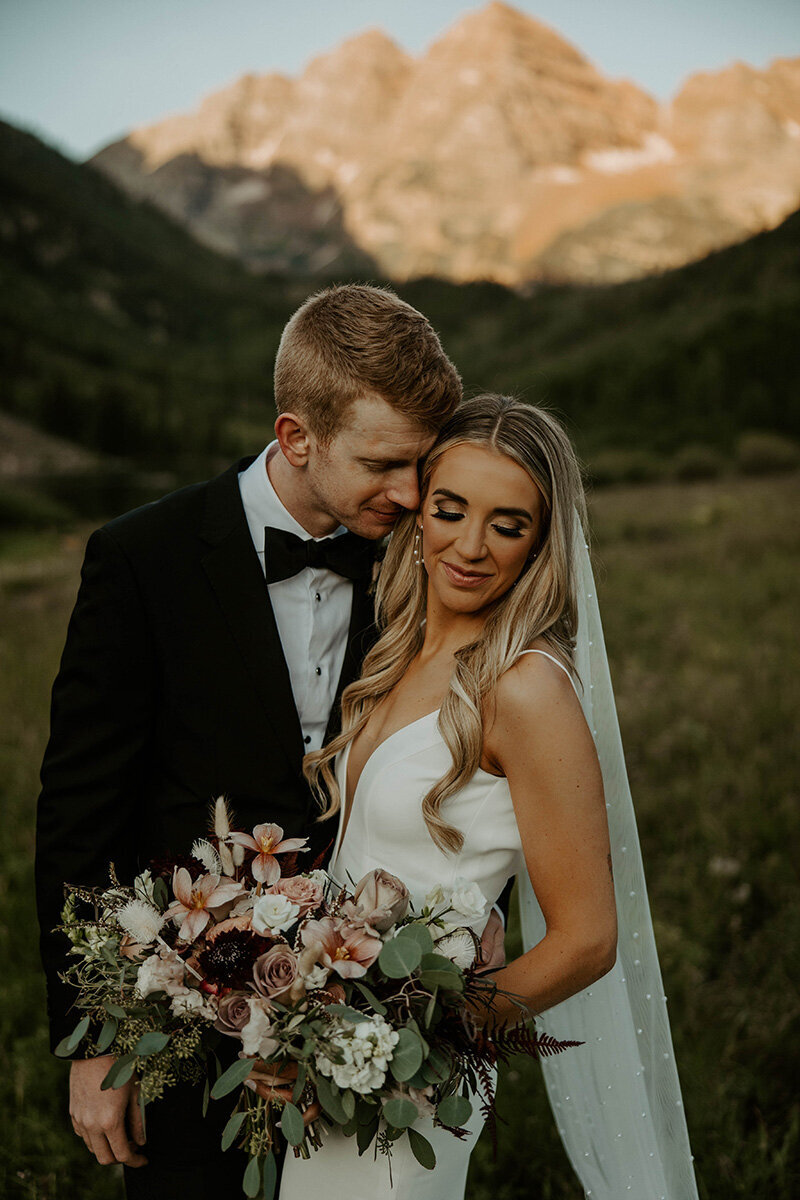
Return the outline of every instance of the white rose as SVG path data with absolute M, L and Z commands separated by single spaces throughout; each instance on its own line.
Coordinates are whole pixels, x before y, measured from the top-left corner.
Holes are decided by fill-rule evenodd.
M 455 880 L 450 899 L 450 905 L 452 910 L 460 915 L 468 921 L 476 920 L 484 914 L 486 903 L 486 899 L 477 884 L 463 877 L 459 877 Z
M 476 954 L 474 940 L 468 931 L 462 928 L 457 928 L 452 932 L 448 933 L 436 940 L 434 947 L 435 952 L 448 958 L 457 966 L 465 970 L 473 964 Z
M 257 899 L 253 907 L 252 927 L 255 932 L 261 934 L 273 934 L 282 933 L 297 921 L 300 913 L 299 905 L 294 904 L 286 895 L 269 893 Z
M 138 970 L 136 988 L 143 998 L 154 992 L 163 991 L 172 996 L 181 995 L 188 990 L 184 985 L 185 968 L 183 962 L 173 950 L 161 949 L 158 954 L 151 955 L 143 961 Z
M 273 1027 L 261 1000 L 256 997 L 248 1000 L 251 1012 L 250 1020 L 241 1029 L 242 1050 L 246 1057 L 256 1056 L 266 1058 L 276 1050 L 279 1043 L 270 1036 Z

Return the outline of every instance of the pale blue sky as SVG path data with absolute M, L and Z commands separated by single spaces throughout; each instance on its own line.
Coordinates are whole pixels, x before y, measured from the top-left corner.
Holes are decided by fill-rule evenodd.
M 226 85 L 247 71 L 297 73 L 310 58 L 369 26 L 380 26 L 411 53 L 417 54 L 463 14 L 482 5 L 459 0 L 179 0 L 0 0 L 0 115 L 35 132 L 68 153 L 81 159 L 133 127 L 194 107 L 203 95 Z M 800 55 L 800 2 L 796 0 L 517 0 L 516 7 L 546 22 L 568 38 L 608 76 L 631 78 L 662 100 L 673 94 L 687 75 L 697 70 L 716 69 L 740 58 L 762 68 L 774 57 Z

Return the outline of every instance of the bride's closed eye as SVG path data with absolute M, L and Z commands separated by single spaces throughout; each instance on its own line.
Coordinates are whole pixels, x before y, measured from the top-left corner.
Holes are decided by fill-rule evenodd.
M 434 517 L 446 521 L 458 521 L 464 519 L 464 514 L 457 511 L 448 510 L 438 507 L 430 514 Z M 518 527 L 508 527 L 493 523 L 492 528 L 502 536 L 518 538 L 523 536 L 523 530 Z

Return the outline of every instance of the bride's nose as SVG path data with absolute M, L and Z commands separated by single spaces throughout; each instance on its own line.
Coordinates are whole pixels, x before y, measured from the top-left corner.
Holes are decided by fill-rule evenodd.
M 487 550 L 484 527 L 482 522 L 467 520 L 460 524 L 457 548 L 459 552 L 465 560 L 477 561 L 485 557 Z

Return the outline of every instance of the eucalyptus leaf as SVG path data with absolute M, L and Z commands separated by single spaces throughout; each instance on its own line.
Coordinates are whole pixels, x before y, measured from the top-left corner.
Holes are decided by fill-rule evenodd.
M 167 885 L 165 880 L 159 877 L 155 881 L 153 887 L 153 899 L 156 906 L 162 911 L 166 908 L 168 902 L 169 896 Z
M 252 1157 L 249 1161 L 246 1169 L 244 1173 L 242 1186 L 245 1194 L 249 1197 L 253 1198 L 257 1196 L 261 1187 L 261 1170 L 259 1158 Z
M 389 978 L 406 978 L 421 964 L 422 952 L 417 942 L 410 938 L 404 938 L 399 935 L 385 943 L 380 953 L 378 961 L 381 969 Z
M 399 1129 L 406 1129 L 415 1122 L 419 1115 L 416 1105 L 409 1099 L 401 1097 L 389 1100 L 383 1107 L 383 1115 L 388 1124 Z
M 133 1054 L 127 1054 L 115 1060 L 103 1079 L 100 1086 L 103 1091 L 120 1085 L 118 1082 L 120 1074 L 129 1067 L 132 1069 L 136 1056 Z M 125 1078 L 130 1078 L 130 1070 Z
M 293 1088 L 292 1099 L 293 1103 L 298 1104 L 306 1083 L 307 1073 L 307 1065 L 301 1062 L 298 1066 L 298 1073 Z
M 408 939 L 414 942 L 419 946 L 420 950 L 423 955 L 430 953 L 433 948 L 433 939 L 427 926 L 419 922 L 414 922 L 402 927 L 397 933 L 396 938 Z
M 135 1063 L 132 1058 L 132 1060 L 123 1064 L 117 1074 L 115 1075 L 113 1084 L 111 1086 L 115 1089 L 122 1087 L 129 1081 L 133 1074 Z
M 344 1109 L 339 1095 L 327 1077 L 319 1075 L 317 1079 L 317 1092 L 320 1103 L 325 1112 L 338 1124 L 343 1125 L 347 1123 L 348 1116 Z
M 358 980 L 353 980 L 352 983 L 364 996 L 373 1009 L 380 1015 L 385 1015 L 387 1011 L 386 1007 L 365 984 Z
M 60 1057 L 66 1057 L 73 1053 L 88 1030 L 90 1022 L 88 1014 L 81 1019 L 71 1033 L 59 1042 L 54 1053 Z
M 221 1140 L 221 1147 L 223 1151 L 227 1150 L 234 1142 L 247 1115 L 245 1110 L 234 1113 L 231 1117 L 224 1128 Z
M 97 1051 L 101 1054 L 105 1052 L 114 1040 L 118 1029 L 118 1021 L 112 1017 L 103 1022 L 96 1044 Z
M 423 1061 L 423 1048 L 419 1037 L 411 1030 L 403 1027 L 399 1032 L 398 1042 L 396 1043 L 390 1065 L 391 1073 L 398 1081 L 403 1082 L 411 1078 L 419 1069 Z
M 454 1095 L 445 1098 L 437 1105 L 437 1117 L 445 1125 L 452 1128 L 459 1128 L 465 1125 L 472 1113 L 472 1104 L 462 1096 Z
M 273 1153 L 270 1149 L 265 1159 L 263 1169 L 263 1200 L 273 1200 L 277 1185 L 277 1164 Z
M 163 1050 L 168 1044 L 170 1040 L 170 1035 L 165 1032 L 152 1030 L 145 1033 L 138 1040 L 134 1048 L 134 1052 L 139 1055 L 145 1057 Z
M 410 1145 L 413 1153 L 420 1165 L 427 1169 L 432 1170 L 436 1164 L 436 1158 L 433 1148 L 426 1138 L 413 1128 L 407 1130 Z
M 375 1118 L 367 1124 L 360 1124 L 356 1132 L 356 1138 L 359 1156 L 364 1154 L 371 1144 L 377 1134 L 379 1126 L 379 1120 L 376 1112 Z
M 331 1004 L 326 1007 L 326 1013 L 342 1017 L 347 1020 L 355 1024 L 361 1023 L 370 1020 L 369 1015 L 361 1012 L 347 1005 L 339 1004 Z
M 280 1123 L 281 1129 L 288 1143 L 293 1146 L 298 1146 L 303 1141 L 305 1130 L 302 1115 L 299 1108 L 290 1102 L 286 1102 L 283 1106 Z
M 340 1100 L 344 1111 L 350 1120 L 354 1117 L 356 1108 L 356 1099 L 355 1095 L 350 1089 L 346 1089 L 341 1094 Z
M 216 1081 L 211 1090 L 211 1098 L 219 1099 L 244 1083 L 244 1081 L 250 1074 L 254 1065 L 254 1060 L 248 1058 L 235 1061 Z
M 204 1086 L 202 1101 L 202 1115 L 204 1119 L 207 1114 L 210 1095 L 210 1086 L 208 1078 L 206 1078 Z
M 121 1019 L 126 1016 L 126 1010 L 120 1006 L 109 1001 L 105 1001 L 103 1006 L 106 1012 L 111 1016 Z

